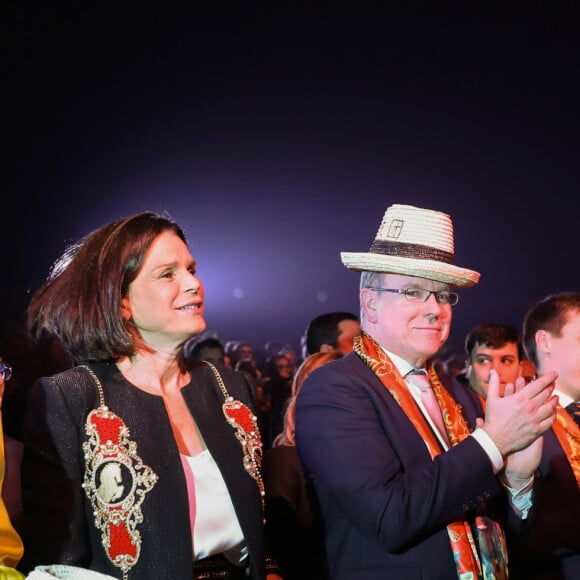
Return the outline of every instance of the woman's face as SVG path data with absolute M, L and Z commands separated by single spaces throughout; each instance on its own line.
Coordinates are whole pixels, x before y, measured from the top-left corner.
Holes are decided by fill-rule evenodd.
M 203 315 L 203 287 L 196 275 L 196 263 L 192 257 L 186 244 L 175 233 L 167 231 L 161 234 L 154 240 L 145 256 L 142 267 L 134 281 L 130 284 L 128 292 L 122 301 L 122 314 L 125 319 L 131 320 L 144 342 L 157 350 L 172 350 L 192 336 L 199 334 L 205 330 L 206 324 Z

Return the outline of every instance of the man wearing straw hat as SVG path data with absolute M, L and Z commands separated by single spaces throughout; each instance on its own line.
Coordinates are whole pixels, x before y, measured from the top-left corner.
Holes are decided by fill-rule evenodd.
M 501 393 L 497 373 L 490 382 L 485 417 L 477 397 L 457 383 L 438 377 L 429 361 L 449 337 L 452 311 L 460 296 L 452 289 L 476 285 L 480 273 L 454 265 L 454 240 L 452 219 L 443 212 L 396 204 L 388 208 L 369 252 L 340 254 L 345 266 L 360 273 L 361 334 L 356 337 L 353 352 L 314 371 L 304 384 L 296 405 L 296 443 L 306 476 L 317 495 L 325 530 L 328 561 L 332 580 L 395 580 L 503 579 L 508 577 L 504 529 L 517 529 L 532 507 L 533 474 L 541 456 L 541 434 L 551 427 L 555 417 L 555 399 L 552 395 L 555 372 L 525 385 L 522 379 Z

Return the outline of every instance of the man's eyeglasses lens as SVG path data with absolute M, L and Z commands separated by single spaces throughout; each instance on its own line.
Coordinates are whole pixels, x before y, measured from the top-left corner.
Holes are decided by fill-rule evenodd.
M 438 303 L 445 304 L 456 305 L 459 300 L 459 296 L 457 293 L 448 291 L 431 291 L 424 289 L 411 288 L 409 289 L 392 289 L 376 287 L 372 287 L 369 289 L 376 291 L 382 291 L 396 293 L 404 295 L 406 299 L 412 302 L 426 302 L 432 294 L 434 294 Z

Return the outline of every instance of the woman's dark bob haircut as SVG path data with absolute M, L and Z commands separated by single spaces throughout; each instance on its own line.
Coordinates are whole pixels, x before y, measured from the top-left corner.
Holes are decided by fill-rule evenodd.
M 117 360 L 122 357 L 134 355 L 138 342 L 131 329 L 131 322 L 124 319 L 121 314 L 121 300 L 126 296 L 129 286 L 139 273 L 146 253 L 155 239 L 161 234 L 168 231 L 173 232 L 187 244 L 185 233 L 172 219 L 153 212 L 145 212 L 111 222 L 92 232 L 67 248 L 62 256 L 55 262 L 46 281 L 33 296 L 28 307 L 28 329 L 37 337 L 46 332 L 56 335 L 75 363 L 99 360 Z

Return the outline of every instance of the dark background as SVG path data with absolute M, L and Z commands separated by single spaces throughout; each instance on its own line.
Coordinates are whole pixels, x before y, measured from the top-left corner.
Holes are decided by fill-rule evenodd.
M 375 235 L 386 207 L 393 203 L 409 203 L 451 213 L 456 228 L 456 264 L 482 272 L 480 285 L 461 292 L 449 346 L 460 349 L 464 333 L 477 322 L 494 321 L 519 325 L 528 306 L 550 292 L 580 289 L 578 256 L 579 164 L 578 20 L 572 2 L 481 3 L 349 2 L 272 2 L 169 3 L 82 7 L 6 3 L 3 8 L 4 92 L 7 154 L 2 189 L 2 319 L 21 316 L 31 292 L 39 286 L 65 245 L 109 220 L 144 210 L 166 211 L 185 228 L 206 290 L 208 327 L 225 339 L 248 339 L 259 345 L 270 339 L 296 344 L 309 319 L 322 312 L 341 309 L 358 312 L 358 276 L 341 265 L 339 251 L 367 251 Z

